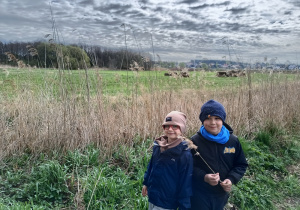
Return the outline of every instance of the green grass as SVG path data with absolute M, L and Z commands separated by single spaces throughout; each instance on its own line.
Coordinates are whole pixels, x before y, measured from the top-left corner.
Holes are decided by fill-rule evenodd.
M 91 145 L 82 150 L 69 151 L 63 156 L 54 151 L 51 155 L 42 154 L 37 158 L 28 153 L 18 156 L 7 158 L 0 164 L 0 209 L 55 209 L 68 208 L 75 209 L 81 207 L 92 209 L 147 209 L 147 198 L 142 197 L 141 192 L 143 176 L 151 156 L 151 139 L 144 142 L 137 138 L 132 145 L 118 147 L 109 159 L 102 159 L 100 150 Z M 249 167 L 244 177 L 232 191 L 229 202 L 240 209 L 276 209 L 280 206 L 286 209 L 294 209 L 299 208 L 300 184 L 297 172 L 288 172 L 288 166 L 299 164 L 300 157 L 299 135 L 296 139 L 294 134 L 290 134 L 280 129 L 267 127 L 254 135 L 254 140 L 249 140 L 242 138 L 240 140 L 249 163 Z M 291 137 L 289 142 L 281 143 L 281 147 L 290 152 L 274 151 L 273 146 L 282 140 L 282 136 Z M 261 132 L 264 132 L 263 139 L 267 136 L 273 141 L 272 145 L 261 140 Z M 286 204 L 286 200 L 293 201 Z
M 116 150 L 111 159 L 101 160 L 101 155 L 100 151 L 92 146 L 89 146 L 82 151 L 70 151 L 63 157 L 58 157 L 56 152 L 49 156 L 42 154 L 38 157 L 34 158 L 29 154 L 25 154 L 21 156 L 8 158 L 1 164 L 0 203 L 0 207 L 12 209 L 46 209 L 61 208 L 65 207 L 76 208 L 78 207 L 74 200 L 78 193 L 82 192 L 82 200 L 80 204 L 91 209 L 146 209 L 147 203 L 147 199 L 141 196 L 141 188 L 145 169 L 151 156 L 148 150 L 151 141 L 141 142 L 137 138 L 135 146 L 129 147 L 123 146 Z
M 43 92 L 46 90 L 58 95 L 63 90 L 67 93 L 74 93 L 83 95 L 87 94 L 87 80 L 89 84 L 90 94 L 93 95 L 100 92 L 106 95 L 127 94 L 140 94 L 141 90 L 151 92 L 154 90 L 166 90 L 170 89 L 174 90 L 181 89 L 203 89 L 208 88 L 212 90 L 229 87 L 228 88 L 238 87 L 242 84 L 247 84 L 247 77 L 216 77 L 216 72 L 189 72 L 190 78 L 174 78 L 164 76 L 165 71 L 143 71 L 139 72 L 125 71 L 99 70 L 88 70 L 88 81 L 84 70 L 71 70 L 60 71 L 52 69 L 17 69 L 11 68 L 6 71 L 0 70 L 0 80 L 1 94 L 13 96 L 25 90 L 37 93 Z M 272 75 L 260 73 L 254 73 L 252 76 L 252 82 L 255 84 L 272 79 L 278 81 L 293 80 L 297 76 L 293 74 L 274 74 Z
M 248 141 L 244 139 L 241 139 L 241 143 L 249 164 L 249 167 L 243 179 L 234 188 L 230 201 L 242 209 L 276 209 L 280 206 L 286 209 L 290 207 L 296 208 L 300 208 L 300 203 L 299 199 L 300 195 L 300 188 L 299 171 L 295 173 L 291 173 L 287 170 L 289 165 L 299 165 L 300 155 L 299 133 L 295 135 L 296 134 L 289 134 L 275 126 L 272 122 L 260 131 L 255 134 L 254 141 Z M 290 206 L 285 201 L 290 199 L 294 201 L 294 206 Z

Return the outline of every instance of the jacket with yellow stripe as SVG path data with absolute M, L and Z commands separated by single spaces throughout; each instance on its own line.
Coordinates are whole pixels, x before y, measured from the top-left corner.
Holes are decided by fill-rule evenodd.
M 243 150 L 239 141 L 237 137 L 233 135 L 233 131 L 231 127 L 224 122 L 224 126 L 229 130 L 230 134 L 229 140 L 225 144 L 221 144 L 216 142 L 210 141 L 204 138 L 199 131 L 191 138 L 193 142 L 197 147 L 197 152 L 199 152 L 201 156 L 197 155 L 195 150 L 192 150 L 193 158 L 194 162 L 193 177 L 193 194 L 204 193 L 208 195 L 221 195 L 226 193 L 220 185 L 212 186 L 204 181 L 204 176 L 207 174 L 213 174 L 212 169 L 215 173 L 219 173 L 221 181 L 225 179 L 231 179 L 232 184 L 236 184 L 243 176 L 248 166 Z M 208 164 L 210 168 L 206 165 Z M 204 160 L 203 162 L 202 157 Z

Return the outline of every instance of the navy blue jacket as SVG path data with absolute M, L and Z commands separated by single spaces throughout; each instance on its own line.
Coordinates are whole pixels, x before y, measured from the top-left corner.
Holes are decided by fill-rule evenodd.
M 208 164 L 212 168 L 215 173 L 219 173 L 221 181 L 225 179 L 230 179 L 233 184 L 236 184 L 243 176 L 245 172 L 248 165 L 246 160 L 240 143 L 237 137 L 233 135 L 233 131 L 231 127 L 224 122 L 224 126 L 230 131 L 230 136 L 228 142 L 224 144 L 221 144 L 207 140 L 202 136 L 200 132 L 197 132 L 191 139 L 196 146 L 198 147 L 197 150 Z M 192 152 L 194 161 L 193 182 L 193 192 L 195 197 L 198 194 L 203 194 L 214 196 L 221 196 L 227 194 L 220 185 L 214 186 L 210 185 L 204 181 L 204 176 L 207 174 L 211 174 L 213 173 L 209 168 L 199 156 L 195 155 L 194 149 Z
M 184 141 L 175 147 L 166 150 L 160 153 L 160 147 L 155 140 L 154 144 L 152 156 L 147 169 L 144 176 L 144 180 L 143 184 L 147 186 L 148 194 L 148 200 L 153 204 L 160 207 L 168 209 L 177 209 L 178 207 L 183 210 L 190 208 L 190 198 L 192 194 L 192 182 L 193 160 L 191 152 L 188 148 L 187 142 Z

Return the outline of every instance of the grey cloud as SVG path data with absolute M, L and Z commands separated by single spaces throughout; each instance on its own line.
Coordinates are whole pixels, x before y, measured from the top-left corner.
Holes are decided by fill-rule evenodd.
M 249 45 L 256 47 L 264 47 L 268 46 L 269 47 L 273 47 L 277 45 L 271 45 L 264 43 L 263 43 L 256 41 L 251 41 L 253 42 L 248 42 Z
M 53 15 L 58 16 L 62 16 L 67 14 L 63 11 L 57 11 L 53 13 L 55 14 Z
M 255 40 L 261 40 L 261 36 L 256 36 L 258 35 L 254 36 L 250 36 L 250 39 Z
M 190 9 L 194 10 L 203 9 L 207 7 L 208 7 L 212 6 L 208 4 L 204 4 L 202 5 L 197 6 L 193 7 L 190 7 Z
M 197 6 L 193 7 L 189 7 L 194 10 L 207 8 L 208 7 L 213 7 L 226 6 L 230 5 L 230 1 L 225 1 L 225 2 L 214 4 L 204 4 Z
M 230 3 L 230 1 L 224 1 L 223 3 L 215 4 L 218 6 L 228 6 Z
M 81 1 L 77 4 L 82 5 L 94 5 L 94 0 L 84 0 L 82 1 Z
M 109 13 L 113 12 L 114 13 L 118 13 L 131 8 L 133 6 L 129 5 L 115 4 L 107 4 L 102 6 L 96 7 L 94 7 L 94 10 L 103 12 L 104 13 Z
M 180 40 L 184 38 L 185 37 L 181 34 L 174 33 L 170 33 L 170 37 L 174 39 L 179 39 Z
M 128 12 L 123 14 L 128 17 L 133 19 L 137 18 L 139 20 L 145 19 L 147 17 L 143 14 L 138 12 Z
M 150 2 L 147 0 L 138 0 L 138 2 L 144 4 L 148 4 Z
M 248 9 L 249 8 L 241 8 L 237 7 L 237 8 L 226 9 L 225 11 L 229 11 L 233 14 L 237 14 L 246 13 Z
M 272 17 L 272 14 L 270 13 L 261 13 L 260 16 L 267 17 Z
M 137 2 L 141 9 L 146 10 L 147 10 L 149 5 L 149 1 L 147 0 L 137 0 Z
M 246 26 L 237 23 L 233 23 L 231 24 L 226 24 L 228 25 L 228 29 L 230 29 L 232 31 L 239 31 L 241 27 L 242 28 Z
M 154 12 L 163 12 L 165 9 L 164 8 L 159 6 L 158 8 L 157 6 L 154 10 Z
M 184 0 L 179 2 L 179 3 L 185 4 L 189 4 L 198 3 L 198 0 Z
M 115 25 L 121 25 L 122 23 L 121 21 L 116 19 L 112 20 L 108 20 L 98 19 L 99 20 L 95 20 L 95 23 L 102 25 L 108 26 Z
M 45 24 L 44 22 L 39 19 L 32 19 L 29 17 L 24 17 L 16 15 L 0 15 L 1 20 L 3 20 L 0 22 L 16 27 L 22 27 L 36 25 L 41 25 Z
M 127 10 L 127 11 L 125 10 L 121 12 L 114 12 L 114 14 L 119 14 L 120 16 L 133 17 L 144 17 L 146 16 L 142 13 L 136 10 L 130 10 L 132 11 Z
M 286 11 L 285 10 L 284 15 L 291 15 L 292 13 L 292 11 Z
M 181 25 L 181 29 L 188 30 L 194 30 L 197 25 L 197 24 L 194 23 L 194 22 L 186 20 L 187 21 L 181 21 L 183 22 L 179 25 Z
M 292 32 L 290 30 L 286 30 L 272 29 L 259 28 L 257 29 L 252 29 L 251 32 L 253 33 L 268 34 L 278 34 L 276 35 L 281 34 L 288 34 Z M 245 32 L 250 32 L 249 30 L 245 30 Z
M 290 3 L 297 7 L 300 7 L 300 1 L 298 0 L 291 0 Z

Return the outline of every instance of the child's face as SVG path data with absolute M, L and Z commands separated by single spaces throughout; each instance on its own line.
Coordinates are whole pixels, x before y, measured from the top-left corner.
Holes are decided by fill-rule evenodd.
M 204 120 L 203 125 L 207 132 L 208 131 L 210 133 L 214 135 L 218 135 L 220 132 L 222 128 L 223 123 L 221 119 L 222 118 L 220 118 L 216 116 L 210 116 L 208 119 Z
M 177 140 L 175 139 L 179 138 L 177 137 L 182 135 L 182 133 L 179 126 L 177 125 L 165 125 L 163 126 L 165 135 L 169 138 L 167 139 L 173 140 Z

